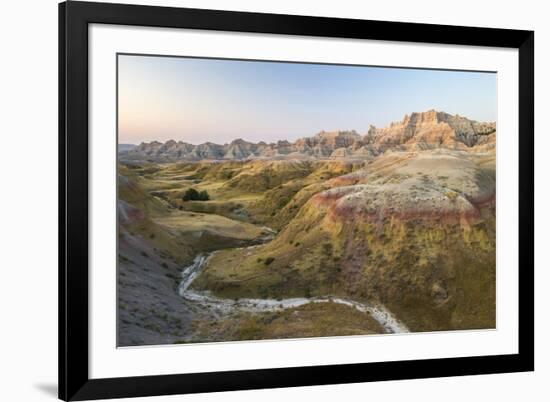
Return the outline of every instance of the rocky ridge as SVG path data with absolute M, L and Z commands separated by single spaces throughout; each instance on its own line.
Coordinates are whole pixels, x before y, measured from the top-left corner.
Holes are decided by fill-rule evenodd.
M 329 158 L 337 159 L 353 157 L 362 158 L 380 155 L 389 149 L 404 150 L 417 150 L 442 148 L 464 150 L 489 150 L 494 148 L 496 140 L 496 124 L 492 122 L 477 122 L 461 116 L 430 110 L 430 111 L 406 115 L 401 121 L 395 122 L 384 128 L 371 127 L 365 135 L 361 135 L 354 130 L 346 131 L 321 132 L 311 137 L 304 137 L 292 143 L 286 140 L 268 144 L 264 142 L 254 143 L 239 139 L 223 145 L 208 142 L 198 145 L 172 140 L 163 143 L 156 141 L 141 144 L 133 148 L 119 151 L 121 159 L 136 160 L 148 159 L 158 162 L 215 160 L 278 159 Z

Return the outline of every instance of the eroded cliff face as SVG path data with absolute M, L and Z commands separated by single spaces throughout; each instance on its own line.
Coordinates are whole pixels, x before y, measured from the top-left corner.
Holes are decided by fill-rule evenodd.
M 413 149 L 415 148 L 424 149 L 445 148 L 466 150 L 477 145 L 494 144 L 496 139 L 496 123 L 481 123 L 456 115 L 451 115 L 444 112 L 438 112 L 433 110 L 422 113 L 414 113 L 405 116 L 402 121 L 393 123 L 388 127 L 379 129 L 372 125 L 364 141 L 381 151 L 397 146 Z
M 143 143 L 134 148 L 121 152 L 121 159 L 142 160 L 146 159 L 162 162 L 179 161 L 268 159 L 299 159 L 330 158 L 336 159 L 351 158 L 372 158 L 391 149 L 409 150 L 442 148 L 468 150 L 481 146 L 486 150 L 493 148 L 496 140 L 496 123 L 484 123 L 473 121 L 461 116 L 431 110 L 423 113 L 413 113 L 404 117 L 402 121 L 392 123 L 386 128 L 371 127 L 367 134 L 362 136 L 353 130 L 345 131 L 321 132 L 311 137 L 304 137 L 294 142 L 282 141 L 268 144 L 264 142 L 254 143 L 241 139 L 237 139 L 228 144 L 221 145 L 208 142 L 200 145 L 196 145 L 170 140 L 163 144 L 159 142 Z

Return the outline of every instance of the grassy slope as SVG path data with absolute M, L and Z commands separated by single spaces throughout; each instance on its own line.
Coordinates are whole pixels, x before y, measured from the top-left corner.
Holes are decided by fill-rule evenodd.
M 259 227 L 245 222 L 239 222 L 219 215 L 184 211 L 177 211 L 169 216 L 157 218 L 156 222 L 169 228 L 180 232 L 183 234 L 189 232 L 207 231 L 214 235 L 245 240 L 252 240 L 266 233 Z
M 415 220 L 403 221 L 388 219 L 374 223 L 355 218 L 345 221 L 334 221 L 326 217 L 326 211 L 306 204 L 296 215 L 274 241 L 252 250 L 227 250 L 217 253 L 210 261 L 206 270 L 194 283 L 195 287 L 209 290 L 226 297 L 284 297 L 335 294 L 346 295 L 362 299 L 375 299 L 384 303 L 414 331 L 490 327 L 495 326 L 495 228 L 494 211 L 491 207 L 483 208 L 484 216 L 478 222 L 470 224 Z M 400 165 L 394 156 L 371 167 L 373 176 L 382 181 L 395 182 L 391 175 Z M 464 185 L 458 177 L 443 176 L 439 170 L 427 165 L 426 174 L 437 177 L 449 186 Z M 479 176 L 482 181 L 491 179 L 492 160 L 481 162 L 483 173 Z M 298 192 L 294 198 L 302 197 L 297 203 L 301 205 L 311 195 Z
M 147 164 L 131 168 L 119 165 L 119 189 L 118 298 L 118 346 L 171 343 L 178 339 L 186 339 L 192 334 L 191 320 L 210 316 L 183 301 L 177 292 L 181 269 L 191 261 L 197 253 L 225 247 L 236 247 L 249 244 L 265 233 L 262 229 L 250 224 L 213 214 L 199 214 L 177 210 L 167 199 L 153 195 L 169 188 L 173 190 L 188 182 L 181 172 L 179 167 Z M 172 180 L 164 171 L 168 171 L 177 178 Z
M 372 334 L 384 332 L 378 323 L 371 317 L 352 308 L 334 303 L 324 303 L 322 304 L 311 304 L 278 312 L 271 312 L 256 314 L 239 313 L 229 318 L 218 320 L 195 320 L 193 323 L 195 335 L 191 342 L 231 341 L 265 339 L 297 338 Z
M 287 172 L 280 178 L 273 182 L 280 183 L 265 190 L 262 198 L 250 206 L 250 214 L 254 217 L 255 221 L 264 223 L 278 230 L 284 228 L 289 221 L 297 214 L 299 210 L 312 195 L 328 187 L 325 183 L 330 179 L 350 172 L 356 167 L 352 164 L 334 161 L 326 161 L 324 162 L 307 162 L 308 169 L 305 173 L 302 169 L 301 175 L 292 175 Z M 277 174 L 277 172 L 271 172 L 271 174 Z
M 339 162 L 230 162 L 221 163 L 191 163 L 156 165 L 148 164 L 121 171 L 134 179 L 137 187 L 121 191 L 125 200 L 148 212 L 146 221 L 128 226 L 128 230 L 147 240 L 155 252 L 171 261 L 188 261 L 196 252 L 239 246 L 263 234 L 261 229 L 246 222 L 265 224 L 281 231 L 274 241 L 251 250 L 227 249 L 215 254 L 206 270 L 194 283 L 195 288 L 207 289 L 225 297 L 275 297 L 310 296 L 331 294 L 381 301 L 413 330 L 429 330 L 492 327 L 495 322 L 495 229 L 494 210 L 491 206 L 483 207 L 483 217 L 472 223 L 445 223 L 436 221 L 385 219 L 375 222 L 365 221 L 353 216 L 348 221 L 328 218 L 326 208 L 310 204 L 311 197 L 328 188 L 355 184 L 354 180 L 340 180 L 340 176 L 363 167 Z M 476 179 L 482 187 L 494 183 L 494 156 L 459 156 L 456 167 L 451 168 L 446 158 L 438 165 L 432 165 L 431 158 L 415 160 L 397 153 L 374 160 L 366 169 L 370 173 L 360 182 L 399 186 L 401 182 L 418 178 L 418 191 L 422 197 L 422 186 L 448 188 L 447 197 L 453 197 L 472 186 L 462 175 L 468 165 L 459 158 L 473 159 L 477 165 Z M 238 339 L 247 326 L 261 327 L 259 317 L 246 315 L 220 324 L 211 331 Z M 212 199 L 207 202 L 182 202 L 181 197 L 189 187 L 208 191 Z M 278 332 L 271 326 L 261 336 L 272 337 Z M 204 331 L 204 321 L 197 330 Z
M 180 197 L 189 186 L 194 186 L 192 177 L 202 177 L 212 173 L 208 168 L 220 169 L 223 165 L 197 164 L 189 166 L 185 164 L 174 164 L 162 165 L 144 164 L 131 167 L 119 166 L 119 199 L 127 203 L 143 213 L 144 217 L 123 224 L 131 232 L 141 236 L 160 250 L 178 258 L 178 261 L 188 261 L 199 252 L 212 250 L 221 247 L 231 247 L 244 244 L 266 234 L 260 227 L 216 214 L 226 206 L 224 201 L 200 202 L 183 202 Z M 177 207 L 182 204 L 199 204 L 205 213 L 181 210 Z

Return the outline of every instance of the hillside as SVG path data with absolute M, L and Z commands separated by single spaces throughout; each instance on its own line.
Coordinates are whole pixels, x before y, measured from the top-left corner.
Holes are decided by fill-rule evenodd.
M 328 181 L 328 189 L 317 192 L 307 200 L 296 215 L 273 241 L 251 250 L 232 249 L 216 253 L 210 260 L 204 272 L 193 284 L 198 289 L 207 289 L 225 297 L 297 297 L 326 295 L 351 296 L 358 300 L 373 300 L 383 303 L 411 329 L 417 331 L 494 327 L 495 277 L 495 170 L 487 167 L 487 160 L 454 151 L 393 152 L 381 157 L 366 168 Z
M 129 168 L 121 165 L 118 170 L 118 292 L 118 346 L 171 343 L 192 335 L 191 324 L 194 319 L 212 318 L 212 313 L 189 304 L 182 300 L 177 293 L 182 267 L 191 262 L 196 254 L 226 247 L 238 247 L 253 244 L 271 233 L 259 227 L 214 214 L 193 213 L 176 209 L 165 200 L 157 196 L 155 190 L 147 191 L 156 181 L 149 176 L 157 171 L 150 165 Z M 162 179 L 157 182 L 162 187 Z

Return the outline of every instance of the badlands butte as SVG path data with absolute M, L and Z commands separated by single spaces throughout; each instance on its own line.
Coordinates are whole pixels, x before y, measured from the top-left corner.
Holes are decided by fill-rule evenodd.
M 495 328 L 496 267 L 495 242 L 495 123 L 473 121 L 461 116 L 432 111 L 411 114 L 385 128 L 371 127 L 364 135 L 353 131 L 324 132 L 292 142 L 252 143 L 240 139 L 221 145 L 210 143 L 195 145 L 173 141 L 119 147 L 118 192 L 118 346 L 390 333 Z M 189 197 L 190 189 L 208 197 Z

